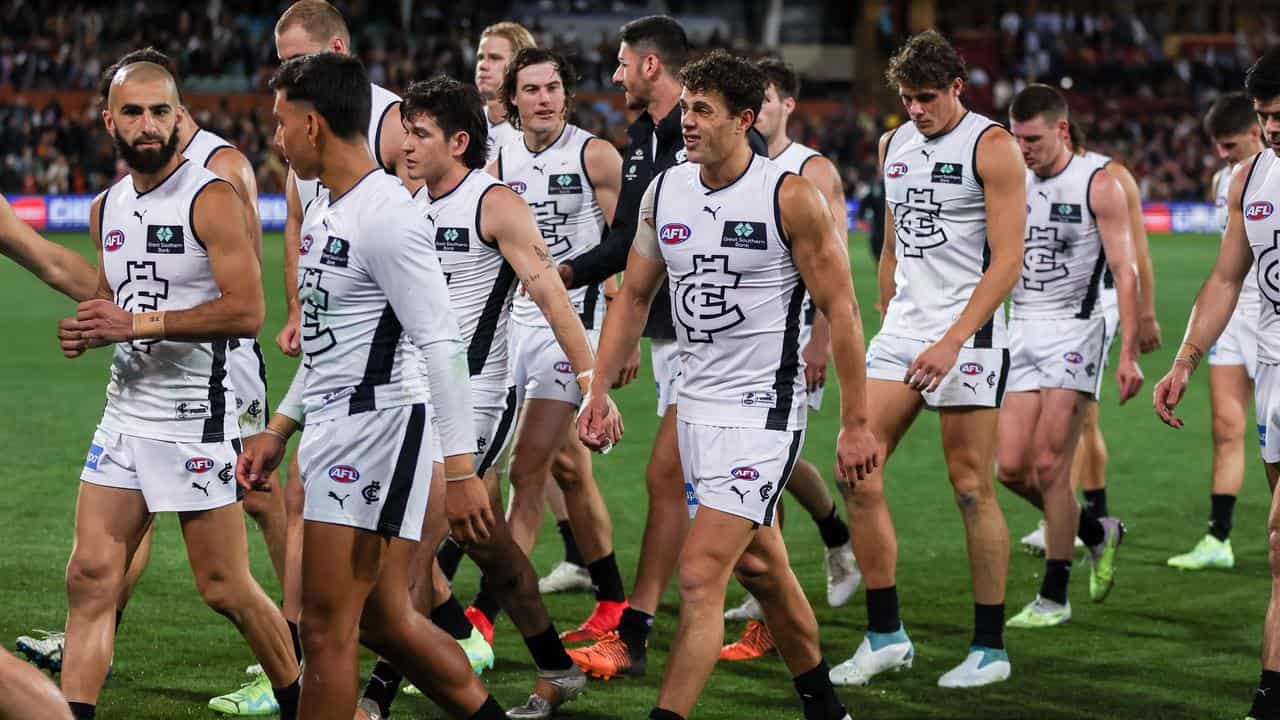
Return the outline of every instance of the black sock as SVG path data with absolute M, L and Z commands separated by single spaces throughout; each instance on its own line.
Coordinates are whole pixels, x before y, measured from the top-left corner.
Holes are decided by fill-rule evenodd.
M 557 521 L 557 526 L 563 542 L 565 550 L 565 562 L 582 567 L 586 565 L 572 530 L 569 520 Z
M 838 513 L 834 501 L 830 513 L 824 518 L 815 521 L 824 545 L 828 548 L 835 548 L 843 546 L 850 541 L 850 534 L 848 526 Z
M 895 585 L 886 588 L 874 589 L 868 587 L 866 591 L 866 599 L 868 619 L 868 631 L 880 633 L 890 633 L 897 632 L 902 626 L 900 618 L 898 597 Z
M 443 574 L 451 582 L 457 571 L 464 553 L 462 547 L 450 537 L 445 539 L 437 550 L 436 559 Z
M 802 701 L 805 720 L 842 720 L 847 714 L 847 710 L 840 701 L 829 677 L 830 670 L 825 660 L 821 660 L 816 667 L 794 678 L 794 685 Z
M 117 633 L 122 622 L 124 611 L 123 609 L 118 609 L 115 614 L 115 619 L 114 627 Z
M 472 605 L 486 617 L 491 623 L 495 622 L 501 611 L 501 605 L 497 593 L 493 591 L 491 585 L 486 577 L 481 577 L 480 589 L 475 598 Z
M 1100 544 L 1105 540 L 1106 534 L 1105 529 L 1099 520 L 1088 513 L 1086 509 L 1082 507 L 1080 515 L 1078 533 L 1077 535 L 1086 546 L 1094 547 Z
M 298 624 L 292 621 L 286 620 L 287 625 L 289 630 L 295 655 L 296 661 L 301 662 L 303 657 L 302 646 L 300 636 L 300 630 Z
M 280 720 L 296 720 L 300 693 L 300 674 L 289 686 L 282 688 L 273 688 L 273 693 L 279 706 Z
M 468 720 L 506 720 L 507 717 L 501 707 L 492 695 L 489 695 L 485 702 L 476 712 L 469 716 Z
M 93 720 L 96 716 L 96 706 L 92 704 L 75 702 L 69 702 L 68 704 L 74 720 Z
M 648 716 L 648 720 L 685 720 L 685 717 L 671 711 L 655 707 L 650 712 Z
M 633 655 L 644 650 L 647 643 L 647 638 L 651 630 L 654 620 L 653 616 L 631 607 L 627 607 L 622 613 L 618 628 L 619 636 L 627 645 Z
M 573 664 L 565 649 L 553 624 L 544 632 L 534 636 L 524 638 L 525 643 L 536 666 L 540 670 L 548 670 L 552 671 L 569 669 Z
M 622 578 L 617 563 L 615 554 L 611 553 L 591 563 L 587 567 L 594 588 L 597 601 L 606 601 L 623 602 L 626 598 Z
M 1228 540 L 1232 526 L 1233 512 L 1236 501 L 1236 496 L 1227 494 L 1212 494 L 1211 499 L 1211 513 L 1209 523 L 1209 534 L 1221 541 Z
M 431 611 L 430 618 L 433 623 L 448 633 L 456 640 L 464 640 L 470 637 L 473 627 L 455 596 L 451 594 L 448 599 L 436 607 Z
M 1254 696 L 1252 707 L 1249 715 L 1258 720 L 1275 720 L 1280 717 L 1280 672 L 1264 670 L 1261 673 L 1261 678 Z
M 402 682 L 403 676 L 389 661 L 380 658 L 375 665 L 363 692 L 363 697 L 372 700 L 378 705 L 380 714 L 384 717 L 390 716 L 390 709 Z
M 1003 637 L 1002 633 L 1005 621 L 1005 607 L 1003 603 L 994 605 L 975 604 L 975 630 L 972 644 L 993 649 L 1004 649 Z
M 1102 488 L 1095 490 L 1087 490 L 1083 491 L 1084 501 L 1084 509 L 1088 514 L 1097 519 L 1110 516 L 1107 506 L 1106 489 Z
M 1057 560 L 1047 559 L 1045 573 L 1041 585 L 1039 593 L 1042 598 L 1064 605 L 1067 603 L 1067 591 L 1072 565 L 1072 560 Z

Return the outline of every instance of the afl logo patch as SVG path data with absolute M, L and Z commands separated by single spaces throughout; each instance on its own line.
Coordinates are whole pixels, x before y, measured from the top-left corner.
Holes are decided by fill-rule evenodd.
M 1067 363 L 1074 364 L 1081 364 L 1084 359 L 1081 353 L 1072 351 L 1064 354 L 1064 359 Z
M 662 243 L 670 245 L 679 244 L 687 240 L 691 237 L 691 231 L 689 227 L 680 223 L 670 223 L 662 226 L 659 232 L 659 238 Z
M 312 235 L 308 234 L 301 239 L 300 246 L 300 254 L 304 255 L 308 254 L 314 242 L 314 239 Z
M 571 374 L 573 371 L 571 364 L 566 361 L 556 361 L 553 367 L 558 373 Z
M 760 474 L 755 468 L 746 466 L 742 467 L 738 467 L 731 470 L 731 475 L 736 479 L 746 481 L 754 481 L 759 479 Z
M 112 230 L 104 237 L 103 246 L 104 251 L 111 252 L 115 251 L 121 248 L 126 240 L 123 232 L 119 230 Z
M 886 167 L 886 175 L 890 178 L 898 178 L 904 176 L 908 171 L 908 167 L 905 163 L 899 162 L 895 162 Z
M 1256 201 L 1248 205 L 1245 210 L 1245 216 L 1247 220 L 1261 220 L 1270 216 L 1274 211 L 1274 205 L 1268 201 Z
M 978 375 L 982 373 L 984 369 L 982 365 L 970 362 L 959 365 L 959 371 L 963 374 L 971 376 Z
M 518 194 L 522 195 L 526 192 L 527 187 L 526 183 L 519 181 L 512 181 L 507 183 L 508 187 L 509 187 Z
M 341 483 L 353 483 L 359 480 L 361 474 L 353 467 L 345 465 L 338 465 L 330 468 L 328 472 L 329 477 L 336 482 Z
M 204 473 L 212 469 L 215 463 L 213 459 L 206 457 L 195 457 L 188 460 L 185 465 L 187 471 L 193 473 L 199 474 Z

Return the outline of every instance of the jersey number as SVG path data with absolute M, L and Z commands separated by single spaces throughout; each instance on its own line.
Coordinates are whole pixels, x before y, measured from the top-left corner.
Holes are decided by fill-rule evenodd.
M 116 305 L 129 312 L 149 312 L 158 310 L 160 301 L 168 298 L 169 282 L 158 276 L 155 261 L 128 261 L 126 267 L 127 278 L 117 287 L 115 295 Z M 130 345 L 134 351 L 149 353 L 151 348 L 158 340 L 133 340 Z
M 305 268 L 299 282 L 299 299 L 302 309 L 301 331 L 303 346 L 306 351 L 304 361 L 305 366 L 310 368 L 314 357 L 330 350 L 337 344 L 333 331 L 324 326 L 324 314 L 329 310 L 329 291 L 322 286 L 323 271 L 317 269 Z
M 744 313 L 737 304 L 729 305 L 726 299 L 726 291 L 738 287 L 742 274 L 728 270 L 728 255 L 693 255 L 694 269 L 676 280 L 673 290 L 676 318 L 684 328 L 691 342 L 713 342 L 715 334 L 736 326 L 745 320 Z

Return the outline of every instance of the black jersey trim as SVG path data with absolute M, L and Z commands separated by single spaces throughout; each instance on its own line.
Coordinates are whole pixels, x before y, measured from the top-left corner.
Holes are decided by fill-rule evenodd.
M 426 409 L 424 403 L 417 403 L 411 406 L 404 435 L 377 523 L 377 533 L 388 536 L 397 536 L 402 527 L 415 481 L 429 482 L 429 478 L 417 478 L 418 459 L 422 449 L 426 426 Z
M 892 143 L 895 138 L 897 133 L 902 128 L 901 124 L 890 131 L 888 137 L 885 142 L 885 153 L 884 162 L 887 162 L 891 153 Z M 881 174 L 883 174 L 884 170 L 882 166 L 881 170 Z
M 927 135 L 921 131 L 916 127 L 917 131 L 926 142 L 932 142 L 940 140 L 956 130 L 967 118 L 971 111 L 964 107 L 964 112 L 952 127 L 935 135 Z
M 146 191 L 141 192 L 137 192 L 135 187 L 136 199 L 139 199 L 163 186 L 186 165 L 189 161 L 184 157 L 181 163 L 180 163 L 167 175 L 154 186 Z
M 332 207 L 336 205 L 338 201 L 349 195 L 362 184 L 365 180 L 379 172 L 380 167 L 369 171 L 355 182 L 347 191 L 336 197 L 330 197 L 329 206 Z M 317 189 L 317 197 L 318 199 L 319 188 Z
M 256 338 L 253 341 L 252 348 L 258 363 L 258 373 L 260 381 L 262 384 L 263 395 L 262 399 L 263 403 L 263 417 L 270 418 L 271 414 L 270 409 L 267 376 L 267 370 L 265 360 L 259 343 Z
M 387 115 L 393 107 L 400 105 L 402 101 L 396 100 L 387 105 L 382 111 L 375 129 L 375 136 L 372 140 L 374 158 L 381 169 L 388 170 L 387 166 L 383 160 L 381 153 L 381 134 Z M 372 84 L 370 90 L 372 96 Z
M 223 442 L 226 438 L 226 390 L 224 382 L 227 375 L 226 365 L 228 344 L 226 340 L 216 340 L 211 343 L 212 361 L 210 372 L 208 390 L 209 414 L 203 425 L 201 442 L 208 443 Z
M 1107 263 L 1105 253 L 1101 249 L 1091 274 L 1085 296 L 1075 317 L 1079 319 L 1086 319 L 1091 318 L 1101 291 L 1103 271 Z
M 108 198 L 112 186 L 109 185 L 101 194 L 100 203 L 98 209 L 98 236 L 96 239 L 99 249 L 102 250 L 102 241 L 104 228 L 105 216 Z
M 497 176 L 499 180 L 503 180 L 503 173 L 502 148 L 500 147 L 496 158 L 496 162 Z
M 481 224 L 482 220 L 482 211 L 484 200 L 488 193 L 495 188 L 500 187 L 506 188 L 504 184 L 496 183 L 490 185 L 481 191 L 476 203 L 476 209 L 474 223 L 476 232 L 479 240 L 487 246 L 497 250 L 500 245 L 496 242 L 490 242 L 485 238 Z M 514 192 L 508 188 L 508 192 Z
M 469 375 L 473 377 L 479 375 L 483 370 L 489 357 L 498 326 L 510 297 L 515 280 L 515 270 L 504 260 L 499 270 L 478 320 L 475 331 L 468 347 L 468 363 Z
M 703 181 L 700 170 L 697 174 L 699 184 L 706 190 L 707 196 L 717 193 L 732 187 L 748 175 L 755 163 L 757 155 L 752 154 L 748 164 L 741 174 L 725 185 L 719 188 L 710 188 Z
M 206 244 L 199 237 L 195 221 L 195 210 L 198 198 L 206 189 L 218 182 L 226 183 L 234 191 L 234 187 L 228 182 L 220 178 L 215 178 L 210 180 L 196 190 L 192 197 L 188 214 L 188 224 L 191 230 L 192 237 L 199 246 L 207 252 Z
M 586 151 L 592 140 L 599 139 L 594 136 L 590 136 L 582 145 L 580 151 L 580 156 L 579 160 L 582 173 L 588 185 L 591 189 L 593 194 L 595 193 L 595 185 L 592 179 L 591 179 L 586 157 Z
M 794 386 L 800 368 L 799 340 L 803 302 L 805 288 L 803 282 L 797 282 L 788 301 L 785 327 L 782 340 L 781 354 L 773 385 L 776 400 L 775 405 L 768 413 L 765 428 L 769 430 L 786 430 L 793 410 Z
M 582 311 L 579 316 L 585 330 L 593 330 L 596 310 L 601 292 L 601 284 L 598 283 L 587 286 L 584 298 Z
M 788 176 L 795 175 L 789 171 L 784 171 L 780 176 L 775 186 L 773 194 L 773 211 L 776 229 L 785 248 L 790 252 L 791 246 L 791 241 L 784 228 L 781 206 L 781 194 L 782 186 Z
M 657 219 L 659 204 L 659 198 L 668 170 L 662 170 L 657 176 L 654 193 L 654 199 L 653 210 L 655 225 Z M 638 222 L 644 222 L 643 218 L 638 218 Z
M 1240 199 L 1240 209 L 1242 213 L 1244 212 L 1245 200 L 1248 191 L 1248 187 L 1257 165 L 1262 156 L 1263 152 L 1259 152 L 1254 157 L 1242 188 Z
M 507 388 L 504 409 L 497 426 L 486 450 L 476 467 L 476 475 L 482 478 L 495 461 L 506 444 L 515 417 L 517 396 L 515 386 Z
M 236 148 L 229 144 L 216 146 L 206 157 L 202 166 L 207 169 L 209 168 L 209 164 L 216 155 L 224 150 L 235 150 Z
M 775 161 L 784 154 L 795 144 L 793 140 L 789 140 L 787 146 L 785 147 L 775 155 L 769 157 L 770 161 Z
M 522 134 L 522 143 L 526 150 L 534 159 L 547 151 L 553 149 L 564 137 L 570 125 L 567 121 L 562 127 L 561 131 L 553 141 L 541 150 L 535 151 L 529 148 L 527 144 L 527 138 Z
M 1096 222 L 1096 213 L 1095 213 L 1091 203 L 1091 196 L 1092 182 L 1099 172 L 1105 172 L 1105 164 L 1092 171 L 1086 184 L 1085 203 L 1087 209 Z
M 403 328 L 391 305 L 387 302 L 380 317 L 369 347 L 369 353 L 362 381 L 356 387 L 349 404 L 349 414 L 352 415 L 377 409 L 376 404 L 376 387 L 390 383 Z
M 992 129 L 999 128 L 1003 130 L 1003 127 L 997 123 L 992 123 L 981 130 L 975 139 L 973 145 L 971 161 L 973 176 L 979 187 L 985 187 L 984 182 L 978 168 L 978 149 L 983 136 Z
M 776 506 L 779 501 L 792 474 L 802 446 L 803 430 L 794 430 L 792 434 L 792 438 L 788 452 L 788 456 L 783 468 L 782 473 L 778 481 L 778 485 L 767 503 L 762 524 L 766 526 L 772 525 Z
M 462 178 L 462 179 L 451 188 L 437 197 L 432 195 L 429 188 L 425 185 L 421 188 L 426 190 L 429 201 L 433 203 L 443 200 L 455 192 L 463 186 L 476 170 L 469 170 Z

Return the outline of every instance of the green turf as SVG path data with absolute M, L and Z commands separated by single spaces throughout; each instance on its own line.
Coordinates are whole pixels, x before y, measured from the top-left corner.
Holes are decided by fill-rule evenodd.
M 1211 236 L 1153 238 L 1166 349 L 1143 360 L 1149 384 L 1134 402 L 1118 408 L 1110 378 L 1102 421 L 1110 443 L 1111 508 L 1131 530 L 1119 557 L 1118 585 L 1102 607 L 1088 602 L 1086 567 L 1080 564 L 1071 591 L 1076 619 L 1063 629 L 1009 632 L 1006 638 L 1014 670 L 1012 681 L 970 693 L 937 689 L 937 676 L 961 660 L 971 634 L 972 606 L 961 524 L 947 484 L 934 416 L 923 414 L 888 466 L 888 490 L 900 541 L 899 584 L 904 620 L 918 650 L 915 669 L 841 694 L 857 718 L 1222 718 L 1243 716 L 1257 675 L 1260 631 L 1269 588 L 1264 527 L 1267 498 L 1252 432 L 1247 445 L 1248 478 L 1236 517 L 1236 571 L 1185 575 L 1164 567 L 1166 556 L 1189 549 L 1204 530 L 1210 457 L 1206 383 L 1201 373 L 1183 407 L 1188 426 L 1179 433 L 1161 426 L 1151 412 L 1149 389 L 1165 370 L 1196 290 L 1212 262 L 1216 242 Z M 59 628 L 65 613 L 63 569 L 70 549 L 76 479 L 101 408 L 109 355 L 104 349 L 72 362 L 57 353 L 53 327 L 74 306 L 9 262 L 0 260 L 0 305 L 10 308 L 0 362 L 0 498 L 0 638 L 11 649 L 14 637 L 34 627 Z M 102 696 L 100 718 L 208 717 L 207 698 L 236 687 L 252 657 L 229 623 L 206 609 L 195 592 L 174 517 L 160 517 L 153 560 L 122 626 L 113 675 Z M 628 435 L 615 452 L 596 461 L 596 474 L 613 514 L 618 557 L 629 587 L 639 547 L 645 503 L 643 468 L 655 422 L 653 385 L 647 361 L 641 379 L 615 395 L 627 419 Z M 799 706 L 782 663 L 773 658 L 718 667 L 695 713 L 698 718 L 800 718 Z M 823 650 L 832 666 L 853 653 L 865 622 L 862 594 L 841 611 L 826 608 L 820 544 L 815 528 L 795 507 L 786 531 L 796 572 L 809 590 L 821 625 Z M 644 717 L 654 701 L 674 626 L 677 595 L 667 593 L 651 642 L 650 669 L 646 679 L 594 683 L 588 696 L 566 708 L 566 717 Z M 522 701 L 531 684 L 532 665 L 513 627 L 504 619 L 498 623 L 497 666 L 485 679 L 504 706 Z M 1003 490 L 999 496 L 1015 540 L 1009 580 L 1009 614 L 1033 598 L 1043 563 L 1017 551 L 1016 541 L 1037 519 L 1026 504 Z M 294 367 L 270 342 L 281 321 L 279 235 L 267 237 L 268 317 L 263 334 L 274 399 L 284 391 Z M 805 453 L 825 469 L 832 466 L 837 400 L 829 390 L 825 410 L 811 419 Z M 869 335 L 878 322 L 872 309 L 875 285 L 863 239 L 855 237 L 851 253 Z M 589 595 L 549 597 L 548 601 L 561 630 L 576 625 L 591 609 Z M 254 573 L 274 596 L 279 592 L 259 536 L 250 528 Z M 545 573 L 561 555 L 557 535 L 550 529 L 535 554 L 535 564 Z M 396 717 L 443 717 L 419 698 L 400 698 Z M 465 562 L 456 587 L 464 602 L 476 589 L 475 570 Z M 84 235 L 59 238 L 88 253 Z M 742 592 L 734 586 L 729 601 L 736 604 Z

